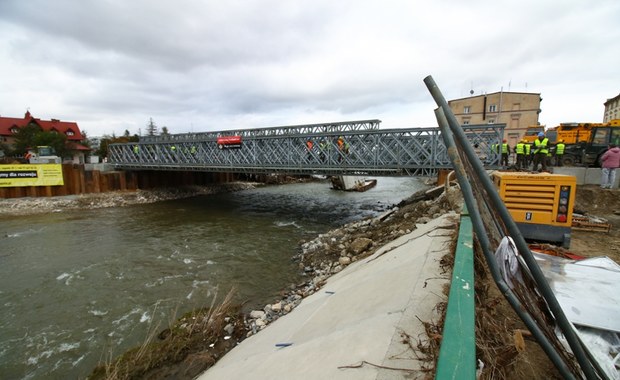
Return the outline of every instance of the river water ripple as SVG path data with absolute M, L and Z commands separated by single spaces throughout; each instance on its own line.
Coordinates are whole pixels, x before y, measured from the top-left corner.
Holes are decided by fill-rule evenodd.
M 327 182 L 319 182 L 265 187 L 233 193 L 211 195 L 144 205 L 0 218 L 0 379 L 85 378 L 96 364 L 143 342 L 149 331 L 160 331 L 183 312 L 210 304 L 213 297 L 221 297 L 235 286 L 238 301 L 249 301 L 258 305 L 272 302 L 284 286 L 301 281 L 297 265 L 291 259 L 298 252 L 300 240 L 311 238 L 343 224 L 376 214 L 425 187 L 419 178 L 379 178 L 377 187 L 364 193 L 347 193 L 330 190 Z

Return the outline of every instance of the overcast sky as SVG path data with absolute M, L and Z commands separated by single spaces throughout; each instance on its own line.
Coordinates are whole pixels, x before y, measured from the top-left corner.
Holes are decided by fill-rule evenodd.
M 433 111 L 435 105 L 422 80 L 431 74 L 448 100 L 468 96 L 471 89 L 476 94 L 509 91 L 542 93 L 540 123 L 551 126 L 570 121 L 602 122 L 605 101 L 620 94 L 620 0 L 523 0 L 519 1 L 387 0 L 299 0 L 0 0 L 0 116 L 22 117 L 28 108 L 36 118 L 74 121 L 91 136 L 145 132 L 149 119 L 173 133 L 264 127 L 380 118 L 382 128 L 436 127 Z

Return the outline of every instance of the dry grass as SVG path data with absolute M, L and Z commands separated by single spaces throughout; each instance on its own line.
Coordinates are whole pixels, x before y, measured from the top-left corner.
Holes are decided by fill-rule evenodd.
M 545 379 L 560 379 L 558 373 L 536 342 L 531 339 L 525 326 L 498 290 L 490 275 L 483 254 L 476 240 L 474 266 L 476 305 L 476 358 L 484 363 L 479 379 L 490 379 L 499 380 L 520 378 Z M 420 321 L 424 325 L 426 336 L 412 343 L 422 365 L 425 379 L 432 379 L 435 375 L 435 368 L 439 353 L 445 319 L 447 304 L 444 302 L 436 305 L 437 321 Z M 447 273 L 451 273 L 454 263 L 454 254 L 458 236 L 454 234 L 448 253 L 440 260 L 440 268 Z M 447 296 L 450 286 L 446 286 L 443 291 Z
M 485 365 L 479 378 L 499 380 L 520 378 L 543 379 L 560 379 L 559 374 L 537 342 L 530 338 L 528 330 L 507 301 L 502 295 L 493 281 L 486 264 L 481 248 L 476 239 L 475 244 L 475 282 L 476 304 L 476 340 L 477 360 Z
M 239 306 L 232 303 L 234 292 L 232 289 L 220 304 L 215 305 L 215 297 L 210 307 L 191 311 L 172 323 L 170 327 L 158 333 L 159 325 L 150 328 L 143 344 L 127 352 L 114 360 L 109 359 L 95 368 L 89 379 L 101 379 L 112 380 L 149 378 L 154 379 L 171 377 L 177 379 L 191 379 L 214 364 L 219 358 L 245 336 L 245 329 Z M 234 325 L 235 336 L 225 339 L 226 333 L 223 328 L 229 323 Z
M 417 358 L 420 362 L 425 379 L 433 379 L 435 375 L 436 364 L 438 359 L 442 338 L 443 329 L 447 308 L 447 302 L 441 302 L 436 305 L 434 310 L 438 317 L 436 321 L 424 321 L 420 320 L 424 327 L 426 336 L 417 340 L 415 344 L 415 349 L 410 336 L 403 336 L 403 343 L 409 344 L 412 349 L 416 354 Z M 451 275 L 454 264 L 455 253 L 458 239 L 458 223 L 455 223 L 454 227 L 452 227 L 453 231 L 447 250 L 448 253 L 441 258 L 439 264 L 443 274 Z M 443 286 L 442 291 L 447 300 L 449 293 L 450 287 L 449 283 Z

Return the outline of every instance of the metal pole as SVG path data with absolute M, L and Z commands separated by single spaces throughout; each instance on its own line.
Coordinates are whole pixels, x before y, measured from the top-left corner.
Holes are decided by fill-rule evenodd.
M 574 379 L 573 374 L 531 316 L 522 306 L 520 302 L 506 283 L 502 277 L 490 246 L 490 242 L 488 236 L 483 233 L 476 233 L 489 267 L 489 269 L 499 289 L 522 320 L 528 327 L 550 359 L 565 379 Z M 457 178 L 474 227 L 474 231 L 483 231 L 485 230 L 477 203 L 473 194 L 472 188 L 455 145 L 454 140 L 444 113 L 442 108 L 437 108 L 435 113 L 448 153 L 454 167 Z
M 527 244 L 495 189 L 488 175 L 480 175 L 481 184 L 487 192 L 492 203 L 498 211 L 521 255 L 524 259 L 532 276 L 548 305 L 579 363 L 582 370 L 588 379 L 599 379 L 578 338 L 571 323 L 567 319 L 556 298 L 544 277 Z M 466 138 L 455 117 L 430 74 L 423 80 L 438 106 L 444 109 L 445 115 L 453 134 L 459 139 L 464 142 L 463 149 L 475 170 L 479 173 L 485 173 L 482 163 L 477 158 L 472 148 L 467 142 Z

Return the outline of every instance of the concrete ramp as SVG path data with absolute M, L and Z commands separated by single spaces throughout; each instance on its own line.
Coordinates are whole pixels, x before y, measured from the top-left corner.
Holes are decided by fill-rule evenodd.
M 448 252 L 449 244 L 457 218 L 457 214 L 448 214 L 423 225 L 383 247 L 372 256 L 354 263 L 330 278 L 322 289 L 307 298 L 289 314 L 274 322 L 264 330 L 242 342 L 199 378 L 203 380 L 250 378 L 254 380 L 279 378 L 290 379 L 395 379 L 411 378 L 413 372 L 421 376 L 419 357 L 412 349 L 420 339 L 425 341 L 426 335 L 422 321 L 435 321 L 439 318 L 434 306 L 447 299 L 442 290 L 443 285 L 449 282 L 449 274 L 442 274 L 439 265 L 440 258 Z M 409 337 L 411 345 L 402 342 Z

